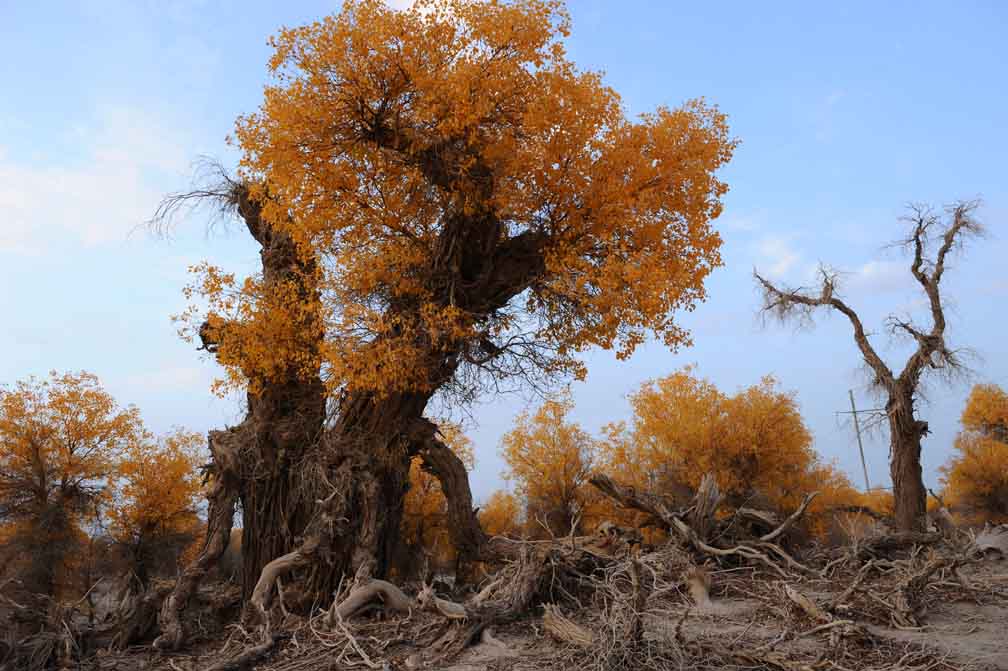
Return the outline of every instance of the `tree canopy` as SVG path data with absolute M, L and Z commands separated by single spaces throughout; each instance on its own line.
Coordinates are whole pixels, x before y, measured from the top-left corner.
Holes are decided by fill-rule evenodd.
M 200 435 L 180 428 L 158 439 L 147 432 L 142 439 L 127 445 L 116 465 L 116 476 L 113 488 L 114 500 L 108 511 L 109 527 L 112 537 L 132 555 L 133 570 L 142 582 L 146 582 L 150 570 L 158 560 L 175 559 L 185 545 L 191 543 L 199 527 L 197 509 L 202 490 L 199 468 L 201 461 L 200 451 L 206 439 Z
M 138 410 L 133 407 L 121 408 L 101 386 L 96 376 L 86 372 L 62 374 L 52 371 L 47 379 L 30 378 L 19 381 L 11 388 L 0 390 L 0 526 L 8 527 L 10 538 L 7 547 L 32 559 L 27 581 L 35 591 L 51 595 L 58 589 L 63 565 L 70 551 L 82 538 L 82 525 L 88 520 L 96 519 L 100 505 L 109 501 L 109 488 L 120 454 L 141 439 L 143 429 Z
M 646 490 L 658 491 L 687 502 L 707 472 L 713 474 L 721 492 L 736 505 L 747 505 L 789 512 L 797 508 L 806 494 L 816 490 L 821 494 L 811 507 L 813 523 L 822 531 L 819 515 L 832 507 L 854 503 L 858 497 L 846 477 L 833 466 L 820 460 L 793 393 L 781 390 L 771 375 L 731 396 L 718 389 L 711 381 L 696 376 L 693 368 L 688 367 L 670 375 L 646 382 L 630 398 L 633 415 L 630 427 L 610 424 L 604 445 L 606 470 L 621 480 Z
M 509 466 L 504 476 L 515 483 L 516 493 L 526 501 L 529 529 L 534 532 L 542 531 L 540 524 L 547 525 L 551 533 L 567 534 L 574 523 L 583 524 L 588 522 L 588 505 L 595 496 L 586 483 L 598 460 L 599 442 L 567 416 L 574 407 L 572 398 L 566 395 L 545 401 L 535 413 L 522 413 L 516 418 L 514 427 L 501 439 L 503 457 Z
M 1008 393 L 998 386 L 991 384 L 978 384 L 973 387 L 961 417 L 962 429 L 955 441 L 956 453 L 941 470 L 946 489 L 946 497 L 951 505 L 970 515 L 996 522 L 1008 521 Z
M 581 71 L 567 59 L 562 42 L 570 22 L 560 1 L 526 0 L 503 4 L 456 0 L 420 3 L 410 11 L 394 11 L 379 0 L 346 1 L 340 13 L 304 27 L 284 29 L 273 40 L 272 81 L 259 111 L 239 119 L 234 139 L 243 154 L 240 175 L 271 227 L 294 241 L 298 253 L 319 261 L 306 271 L 316 293 L 306 295 L 294 281 L 239 280 L 216 267 L 201 264 L 192 290 L 210 300 L 209 326 L 218 330 L 219 355 L 233 384 L 268 375 L 284 357 L 311 370 L 323 367 L 329 388 L 392 393 L 442 388 L 471 393 L 479 384 L 511 377 L 586 372 L 574 354 L 590 346 L 614 347 L 625 357 L 652 331 L 673 349 L 689 341 L 688 334 L 672 322 L 673 311 L 691 308 L 705 297 L 703 280 L 720 262 L 720 237 L 711 227 L 727 188 L 715 175 L 734 149 L 723 113 L 700 100 L 628 119 L 618 95 L 594 72 Z M 300 347 L 291 327 L 319 309 L 326 336 L 321 349 Z

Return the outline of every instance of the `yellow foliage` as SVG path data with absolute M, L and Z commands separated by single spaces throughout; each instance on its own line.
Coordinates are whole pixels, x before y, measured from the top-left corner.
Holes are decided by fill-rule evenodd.
M 805 495 L 813 491 L 821 492 L 809 510 L 813 531 L 825 532 L 831 508 L 851 503 L 858 495 L 846 477 L 832 465 L 821 462 L 812 446 L 812 437 L 804 423 L 793 394 L 778 390 L 776 379 L 767 375 L 760 383 L 729 397 L 709 381 L 695 376 L 692 366 L 665 377 L 646 382 L 630 398 L 633 415 L 631 428 L 622 424 L 608 425 L 603 446 L 605 469 L 618 479 L 641 488 L 658 491 L 685 505 L 705 473 L 711 472 L 730 503 L 790 512 L 798 507 Z M 632 522 L 624 512 L 621 523 Z
M 146 433 L 144 440 L 128 445 L 116 468 L 115 502 L 108 512 L 111 533 L 118 542 L 131 546 L 148 545 L 191 534 L 199 526 L 196 511 L 201 493 L 201 479 L 198 470 L 202 460 L 200 450 L 206 439 L 198 434 L 179 429 L 157 440 Z
M 410 486 L 404 500 L 404 510 L 401 528 L 403 537 L 416 548 L 425 550 L 429 555 L 441 561 L 446 561 L 455 557 L 455 550 L 450 539 L 447 516 L 447 502 L 437 477 L 423 468 L 422 458 L 418 456 L 412 460 L 409 475 Z M 439 428 L 443 441 L 460 458 L 467 469 L 472 469 L 475 463 L 472 442 L 463 432 L 459 425 L 441 421 Z
M 502 454 L 509 467 L 504 476 L 515 483 L 516 493 L 527 502 L 528 512 L 527 526 L 534 535 L 542 530 L 539 521 L 545 523 L 554 534 L 566 534 L 575 520 L 580 517 L 580 527 L 591 529 L 597 521 L 595 503 L 600 499 L 587 482 L 597 458 L 598 442 L 577 424 L 566 419 L 574 403 L 568 394 L 545 402 L 534 414 L 522 413 L 516 418 L 515 425 L 502 439 Z
M 735 149 L 723 114 L 701 100 L 628 119 L 619 96 L 594 72 L 579 70 L 566 56 L 563 44 L 571 21 L 558 0 L 519 0 L 503 3 L 468 0 L 421 0 L 409 11 L 395 11 L 380 0 L 347 0 L 339 13 L 303 27 L 284 29 L 273 39 L 272 81 L 257 112 L 238 119 L 235 140 L 242 153 L 241 176 L 274 228 L 292 238 L 305 258 L 319 259 L 314 276 L 289 283 L 257 277 L 241 282 L 211 265 L 198 266 L 189 295 L 209 301 L 211 326 L 224 333 L 218 352 L 229 373 L 224 386 L 269 378 L 290 365 L 324 369 L 330 388 L 384 394 L 428 390 L 442 383 L 444 360 L 466 362 L 496 375 L 513 374 L 514 368 L 485 368 L 506 346 L 533 356 L 537 372 L 585 374 L 575 354 L 591 346 L 613 347 L 625 358 L 653 331 L 671 348 L 689 342 L 688 334 L 672 322 L 672 313 L 705 299 L 703 280 L 720 262 L 720 238 L 709 223 L 720 214 L 725 185 L 714 175 Z M 320 352 L 304 348 L 295 325 L 314 318 L 319 310 L 327 339 Z M 190 335 L 202 321 L 194 308 L 182 316 Z
M 17 541 L 29 550 L 39 574 L 37 587 L 44 590 L 55 590 L 58 568 L 82 537 L 80 526 L 85 516 L 94 514 L 98 505 L 107 499 L 107 485 L 120 455 L 142 438 L 143 429 L 138 410 L 133 407 L 122 409 L 100 385 L 96 376 L 85 372 L 60 374 L 52 372 L 47 380 L 29 378 L 16 383 L 12 389 L 0 390 L 0 510 L 5 521 L 19 531 Z
M 499 490 L 494 492 L 479 511 L 479 520 L 484 531 L 490 536 L 506 536 L 513 537 L 521 534 L 521 511 L 519 502 L 515 495 L 507 491 Z
M 774 379 L 769 377 L 733 396 L 724 395 L 709 381 L 695 377 L 690 367 L 669 376 L 648 382 L 630 397 L 633 414 L 630 442 L 636 451 L 636 465 L 626 463 L 627 448 L 616 450 L 608 460 L 614 468 L 628 470 L 648 479 L 638 484 L 665 487 L 678 483 L 695 490 L 705 473 L 712 471 L 722 492 L 738 505 L 757 495 L 778 509 L 795 509 L 811 485 L 821 480 L 820 465 L 812 446 L 812 437 L 804 423 L 793 395 L 778 390 Z
M 945 486 L 945 499 L 949 505 L 966 513 L 968 517 L 976 517 L 997 523 L 1008 522 L 1008 393 L 996 385 L 977 385 L 972 389 L 961 419 L 963 429 L 954 441 L 957 454 L 940 469 Z

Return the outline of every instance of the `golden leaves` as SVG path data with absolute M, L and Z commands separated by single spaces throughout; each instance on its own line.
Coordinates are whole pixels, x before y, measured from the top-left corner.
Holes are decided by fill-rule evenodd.
M 190 531 L 197 525 L 196 508 L 202 492 L 198 468 L 202 460 L 200 452 L 206 437 L 179 428 L 158 440 L 146 433 L 142 440 L 129 445 L 118 462 L 114 486 L 115 500 L 109 511 L 112 535 L 118 540 L 129 543 L 152 540 Z
M 547 400 L 534 414 L 522 413 L 516 418 L 514 427 L 501 439 L 501 453 L 508 466 L 504 477 L 515 484 L 516 494 L 525 500 L 531 514 L 545 517 L 540 521 L 549 525 L 554 533 L 567 533 L 573 521 L 580 517 L 585 526 L 591 526 L 589 506 L 598 498 L 587 485 L 587 481 L 597 461 L 599 444 L 590 434 L 567 418 L 575 406 L 569 395 Z M 536 520 L 529 520 L 529 526 L 535 533 Z
M 258 111 L 238 119 L 235 139 L 242 152 L 241 174 L 271 225 L 292 240 L 306 259 L 318 260 L 318 276 L 310 279 L 327 345 L 292 366 L 321 365 L 332 388 L 388 393 L 430 390 L 446 361 L 490 337 L 506 343 L 515 334 L 538 347 L 537 367 L 548 373 L 585 373 L 575 354 L 593 345 L 614 349 L 625 358 L 653 331 L 671 348 L 688 342 L 688 335 L 673 323 L 672 314 L 704 299 L 703 279 L 720 263 L 720 238 L 710 226 L 727 188 L 715 175 L 735 149 L 724 114 L 701 100 L 628 120 L 618 95 L 594 72 L 582 72 L 566 58 L 562 41 L 569 31 L 569 18 L 561 1 L 541 0 L 489 3 L 472 0 L 430 0 L 402 13 L 375 0 L 346 1 L 340 13 L 306 26 L 281 30 L 274 39 L 270 67 L 275 76 Z M 228 326 L 218 356 L 228 369 L 228 385 L 269 379 L 288 365 L 262 363 L 263 356 L 285 361 L 307 344 L 283 333 L 284 325 L 299 324 L 305 300 L 294 301 L 269 277 L 237 290 L 231 277 L 204 266 L 194 290 Z M 516 240 L 530 240 L 523 261 L 509 253 Z
M 720 490 L 736 503 L 788 512 L 797 508 L 805 494 L 815 490 L 821 493 L 810 509 L 813 517 L 835 506 L 855 503 L 857 494 L 845 476 L 834 467 L 819 460 L 793 394 L 780 391 L 771 375 L 731 396 L 723 393 L 711 381 L 697 377 L 689 366 L 673 374 L 647 382 L 629 398 L 633 411 L 633 427 L 610 427 L 608 468 L 638 486 L 682 495 L 696 489 L 705 473 L 713 472 Z
M 32 543 L 73 543 L 84 537 L 81 527 L 85 519 L 106 513 L 116 539 L 125 540 L 140 535 L 172 534 L 195 523 L 195 502 L 200 486 L 196 471 L 199 436 L 179 429 L 157 441 L 145 428 L 136 407 L 121 408 L 93 374 L 53 372 L 44 380 L 30 378 L 17 382 L 12 389 L 0 390 L 0 506 L 6 522 L 33 536 Z
M 498 490 L 494 492 L 484 505 L 480 507 L 479 518 L 481 526 L 486 534 L 490 536 L 515 536 L 520 534 L 522 513 L 517 497 L 512 493 Z
M 116 461 L 125 448 L 138 439 L 143 427 L 136 407 L 121 409 L 101 386 L 96 376 L 87 372 L 58 374 L 54 370 L 46 380 L 31 378 L 17 382 L 13 389 L 0 391 L 0 497 L 12 517 L 33 518 L 54 501 L 65 507 L 69 515 L 76 516 L 88 511 L 104 488 L 103 483 L 113 474 Z
M 944 483 L 947 502 L 970 517 L 976 517 L 996 523 L 1008 521 L 1008 393 L 994 384 L 977 384 L 971 391 L 961 418 L 963 429 L 955 440 L 956 455 L 940 469 Z

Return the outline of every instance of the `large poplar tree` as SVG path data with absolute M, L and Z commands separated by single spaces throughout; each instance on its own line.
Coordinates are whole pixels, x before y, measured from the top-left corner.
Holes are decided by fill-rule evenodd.
M 690 341 L 672 317 L 704 300 L 703 280 L 720 262 L 720 238 L 711 226 L 727 187 L 715 175 L 735 148 L 722 113 L 698 100 L 629 119 L 618 95 L 594 72 L 579 70 L 564 54 L 569 19 L 561 3 L 551 0 L 421 2 L 409 12 L 393 11 L 378 0 L 347 1 L 339 14 L 277 35 L 262 107 L 238 121 L 235 140 L 243 156 L 237 178 L 169 202 L 207 195 L 238 215 L 262 247 L 263 273 L 243 281 L 205 264 L 191 290 L 209 302 L 209 312 L 189 311 L 189 326 L 227 369 L 225 384 L 248 388 L 248 417 L 239 427 L 211 434 L 213 488 L 208 540 L 200 558 L 184 573 L 163 612 L 164 645 L 177 645 L 183 638 L 177 615 L 197 582 L 225 546 L 234 508 L 239 501 L 243 512 L 246 592 L 255 607 L 265 608 L 276 577 L 295 571 L 303 589 L 326 598 L 342 574 L 386 576 L 397 542 L 411 458 L 418 455 L 439 479 L 449 504 L 450 530 L 460 555 L 471 560 L 493 553 L 473 510 L 465 468 L 423 413 L 436 394 L 464 402 L 510 381 L 586 374 L 578 355 L 590 347 L 614 348 L 624 358 L 652 333 L 673 349 Z

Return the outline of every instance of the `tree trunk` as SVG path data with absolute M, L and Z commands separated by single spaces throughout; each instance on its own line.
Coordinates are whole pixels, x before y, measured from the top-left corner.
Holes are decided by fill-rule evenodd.
M 211 431 L 207 439 L 212 459 L 210 475 L 212 479 L 207 495 L 208 506 L 206 535 L 200 553 L 180 574 L 172 591 L 162 605 L 158 618 L 161 634 L 153 645 L 160 650 L 177 650 L 183 643 L 185 639 L 181 615 L 191 597 L 208 571 L 215 566 L 229 545 L 240 484 L 238 449 L 245 439 L 244 427 L 240 426 L 226 431 Z
M 921 439 L 928 431 L 927 422 L 915 419 L 913 412 L 913 394 L 912 387 L 898 383 L 897 389 L 891 394 L 887 409 L 890 426 L 890 469 L 893 486 L 895 522 L 899 530 L 910 532 L 926 532 L 926 489 L 923 482 L 920 459 L 921 453 Z

